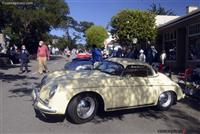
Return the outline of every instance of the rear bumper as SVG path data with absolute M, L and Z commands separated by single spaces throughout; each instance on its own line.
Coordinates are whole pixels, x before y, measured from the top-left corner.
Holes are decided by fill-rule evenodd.
M 39 94 L 38 89 L 34 89 L 32 93 L 32 96 L 34 109 L 36 109 L 42 113 L 49 114 L 56 114 L 56 110 L 48 106 L 48 104 L 46 102 L 39 98 Z

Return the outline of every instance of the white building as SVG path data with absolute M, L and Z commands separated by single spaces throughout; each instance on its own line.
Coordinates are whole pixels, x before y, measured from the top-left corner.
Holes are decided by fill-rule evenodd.
M 158 15 L 154 18 L 156 19 L 156 23 L 155 21 L 157 27 L 158 27 L 165 24 L 170 21 L 178 18 L 179 17 L 181 16 L 174 16 L 162 15 Z
M 108 32 L 108 36 L 110 36 L 108 38 L 104 40 L 104 44 L 105 48 L 113 41 L 114 41 L 116 40 L 112 37 L 111 33 Z

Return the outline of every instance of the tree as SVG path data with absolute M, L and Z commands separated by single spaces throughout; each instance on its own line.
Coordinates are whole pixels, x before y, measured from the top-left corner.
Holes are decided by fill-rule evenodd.
M 63 30 L 64 28 L 65 33 L 65 37 L 69 39 L 70 41 L 71 39 L 73 43 L 77 43 L 78 39 L 79 41 L 85 38 L 85 31 L 93 25 L 95 24 L 92 22 L 85 21 L 81 21 L 79 22 L 75 20 L 75 19 L 71 17 L 67 17 L 65 21 L 63 21 L 62 28 Z M 69 34 L 73 32 L 73 35 Z M 73 38 L 73 40 L 71 36 L 75 37 Z
M 19 0 L 14 0 L 11 2 L 6 3 L 6 1 L 0 4 L 0 8 L 4 9 L 1 14 L 3 17 L 5 23 L 3 23 L 4 29 L 8 29 L 11 28 L 11 30 L 6 30 L 6 32 L 10 31 L 11 32 L 6 34 L 9 34 L 13 42 L 17 44 L 25 44 L 30 51 L 31 53 L 35 53 L 37 49 L 37 45 L 39 40 L 45 40 L 48 36 L 48 32 L 53 28 L 57 28 L 62 26 L 64 20 L 65 21 L 68 16 L 69 12 L 69 8 L 67 4 L 64 0 L 37 0 L 39 1 L 27 0 L 23 5 L 22 3 L 24 2 L 19 2 Z M 32 4 L 28 5 L 27 6 L 26 2 L 32 2 Z
M 150 10 L 149 8 L 148 11 L 157 15 L 177 15 L 173 12 L 175 11 L 172 11 L 172 9 L 167 10 L 159 4 L 158 6 L 154 3 L 150 6 Z
M 145 11 L 133 10 L 132 10 L 127 9 L 120 12 L 116 15 L 112 17 L 111 22 L 111 32 L 112 36 L 116 38 L 119 43 L 123 45 L 133 45 L 133 41 L 136 37 L 140 44 L 141 43 L 149 41 L 154 41 L 156 36 L 155 19 L 155 15 L 151 13 Z
M 86 39 L 89 46 L 93 45 L 97 45 L 97 47 L 102 47 L 103 43 L 106 38 L 108 38 L 108 36 L 107 32 L 105 28 L 101 26 L 94 26 L 96 25 L 92 26 L 88 29 L 86 31 Z
M 80 21 L 76 28 L 76 30 L 85 34 L 86 30 L 90 28 L 90 27 L 94 25 L 94 23 L 93 22 L 81 21 Z

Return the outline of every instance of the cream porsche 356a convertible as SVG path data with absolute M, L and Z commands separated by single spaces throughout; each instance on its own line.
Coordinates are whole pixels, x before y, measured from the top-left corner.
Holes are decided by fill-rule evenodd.
M 32 94 L 34 102 L 34 108 L 38 110 L 43 114 L 66 115 L 69 120 L 75 123 L 84 123 L 92 120 L 96 113 L 103 110 L 106 111 L 111 111 L 121 109 L 126 109 L 139 107 L 152 106 L 157 106 L 158 109 L 162 110 L 166 110 L 178 100 L 184 97 L 184 95 L 180 87 L 174 82 L 162 73 L 157 72 L 149 65 L 145 63 L 134 60 L 123 58 L 110 58 L 100 63 L 95 65 L 94 70 L 70 71 L 56 71 L 50 74 L 45 76 L 41 81 L 40 87 L 33 90 Z

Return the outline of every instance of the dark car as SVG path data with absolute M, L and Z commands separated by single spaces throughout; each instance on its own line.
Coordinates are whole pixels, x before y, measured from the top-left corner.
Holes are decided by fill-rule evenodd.
M 70 62 L 66 63 L 64 67 L 65 70 L 92 70 L 93 68 L 93 63 L 91 59 L 92 58 L 77 58 L 75 59 L 74 59 Z

